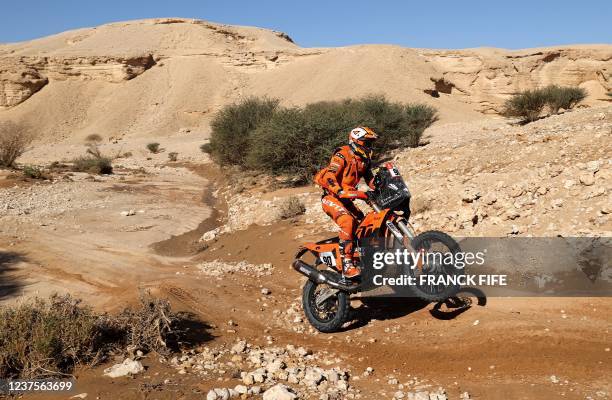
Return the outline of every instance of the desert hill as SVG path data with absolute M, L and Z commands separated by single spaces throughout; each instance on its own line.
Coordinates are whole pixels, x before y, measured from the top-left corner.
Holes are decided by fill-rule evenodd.
M 482 118 L 482 113 L 496 113 L 507 96 L 517 91 L 553 83 L 582 86 L 589 90 L 588 104 L 603 102 L 611 86 L 609 79 L 612 67 L 612 45 L 590 45 L 533 49 L 514 51 L 486 48 L 459 50 L 413 49 L 387 45 L 367 45 L 336 48 L 301 48 L 283 33 L 258 28 L 230 26 L 190 19 L 170 18 L 113 23 L 93 28 L 75 30 L 23 43 L 0 45 L 0 117 L 26 121 L 47 140 L 80 139 L 94 132 L 108 138 L 126 136 L 171 135 L 183 128 L 206 132 L 211 115 L 223 105 L 249 95 L 266 95 L 280 98 L 289 105 L 382 92 L 391 99 L 406 102 L 426 102 L 439 108 L 442 121 L 452 122 Z
M 103 376 L 105 368 L 122 361 L 119 352 L 102 365 L 78 369 L 74 398 L 173 399 L 259 398 L 278 383 L 291 387 L 304 399 L 592 399 L 608 398 L 612 390 L 610 352 L 611 301 L 609 297 L 496 297 L 466 290 L 456 302 L 381 301 L 353 298 L 350 322 L 342 332 L 323 335 L 310 326 L 301 308 L 304 278 L 288 267 L 301 244 L 334 236 L 337 228 L 321 209 L 321 190 L 312 186 L 288 187 L 274 177 L 232 172 L 217 167 L 199 147 L 209 131 L 208 122 L 218 108 L 250 94 L 279 97 L 286 106 L 379 92 L 402 102 L 427 102 L 440 110 L 441 120 L 425 131 L 426 145 L 389 152 L 411 189 L 411 222 L 418 232 L 437 228 L 458 239 L 475 237 L 568 238 L 569 250 L 596 257 L 585 273 L 608 255 L 573 247 L 572 236 L 597 241 L 612 236 L 612 105 L 604 100 L 610 88 L 612 45 L 575 46 L 509 51 L 498 49 L 433 50 L 374 45 L 337 48 L 301 48 L 285 34 L 257 28 L 234 27 L 187 19 L 159 19 L 119 23 L 72 31 L 24 43 L 0 45 L 0 117 L 22 121 L 33 127 L 42 139 L 18 159 L 18 170 L 0 169 L 0 307 L 55 293 L 70 293 L 101 312 L 114 312 L 137 302 L 138 295 L 147 290 L 198 319 L 184 328 L 199 340 L 170 356 L 127 350 L 148 369 L 129 378 Z M 590 92 L 585 104 L 599 107 L 581 107 L 523 125 L 492 116 L 510 93 L 552 83 L 583 86 Z M 113 175 L 72 171 L 73 160 L 86 154 L 82 139 L 92 132 L 105 137 L 98 149 L 113 159 Z M 546 277 L 517 267 L 531 267 L 529 257 L 512 257 L 509 265 L 528 279 Z M 610 269 L 602 263 L 601 280 L 611 279 Z M 147 146 L 155 140 L 164 151 L 152 152 Z M 556 260 L 569 253 L 554 254 Z

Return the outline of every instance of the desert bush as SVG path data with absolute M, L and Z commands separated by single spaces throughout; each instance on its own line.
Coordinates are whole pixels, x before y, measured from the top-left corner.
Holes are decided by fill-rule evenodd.
M 72 170 L 76 172 L 87 172 L 93 174 L 112 174 L 113 170 L 112 163 L 110 158 L 105 157 L 101 156 L 86 156 L 75 158 L 72 162 Z
M 199 147 L 202 152 L 208 154 L 212 153 L 212 147 L 210 143 L 205 143 L 201 145 Z
M 535 89 L 537 90 L 527 90 L 514 95 L 505 102 L 502 114 L 507 117 L 520 117 L 523 122 L 531 122 L 538 119 L 547 103 L 547 99 L 543 91 Z
M 146 147 L 150 152 L 155 154 L 159 152 L 160 150 L 159 145 L 160 147 L 160 143 L 154 142 L 146 144 Z
M 26 151 L 27 147 L 32 141 L 33 137 L 23 125 L 19 125 L 11 121 L 0 121 L 0 167 L 12 167 L 17 159 Z
M 147 292 L 141 295 L 139 307 L 127 308 L 118 315 L 97 314 L 79 300 L 67 295 L 54 295 L 48 300 L 37 299 L 10 307 L 0 307 L 0 379 L 13 378 L 35 378 L 55 376 L 71 373 L 75 365 L 92 365 L 104 360 L 111 354 L 129 352 L 137 349 L 146 352 L 154 351 L 162 354 L 171 352 L 170 344 L 177 343 L 183 333 L 178 327 L 183 316 L 172 312 L 168 301 L 151 297 Z
M 304 214 L 306 210 L 305 204 L 298 197 L 292 196 L 280 202 L 279 208 L 280 212 L 280 217 L 283 219 L 287 219 L 295 217 Z
M 85 144 L 86 148 L 86 153 L 94 157 L 95 158 L 103 158 L 103 156 L 100 149 L 99 148 L 98 144 L 94 142 L 88 142 Z
M 81 305 L 79 301 L 67 296 L 53 296 L 47 301 L 39 299 L 10 308 L 0 308 L 0 378 L 17 377 L 30 378 L 68 372 L 71 366 L 81 362 L 88 362 L 96 355 L 98 335 L 95 316 L 89 308 Z
M 41 169 L 36 166 L 27 165 L 23 167 L 22 171 L 24 175 L 25 176 L 32 179 L 44 179 L 45 177 L 44 173 Z
M 516 94 L 506 101 L 502 115 L 509 117 L 520 117 L 524 123 L 535 121 L 541 116 L 544 109 L 547 105 L 553 115 L 558 113 L 561 108 L 568 110 L 572 108 L 586 97 L 587 93 L 585 89 L 577 87 L 564 87 L 556 85 L 550 85 L 540 89 L 524 91 Z
M 169 154 L 168 152 L 168 157 L 171 162 L 176 162 L 178 158 L 178 153 L 176 152 L 170 152 Z
M 140 302 L 138 308 L 125 308 L 118 316 L 104 316 L 104 328 L 119 334 L 121 348 L 138 349 L 146 352 L 155 351 L 162 354 L 170 352 L 169 342 L 176 342 L 180 333 L 175 329 L 180 317 L 172 312 L 170 304 L 168 300 L 156 298 L 147 293 L 141 293 Z
M 328 162 L 333 149 L 348 142 L 348 134 L 351 129 L 359 125 L 369 126 L 379 133 L 380 138 L 374 146 L 378 155 L 395 148 L 419 146 L 423 131 L 437 119 L 435 108 L 428 106 L 393 103 L 380 96 L 368 96 L 360 99 L 349 99 L 340 101 L 312 103 L 301 108 L 279 108 L 267 119 L 261 122 L 250 138 L 244 164 L 248 168 L 262 171 L 272 174 L 287 174 L 297 177 L 299 183 L 308 180 L 314 173 Z
M 260 98 L 252 97 L 235 104 L 229 105 L 223 108 L 216 114 L 211 123 L 212 131 L 209 145 L 205 148 L 201 147 L 203 151 L 210 153 L 214 160 L 223 165 L 226 164 L 245 165 L 245 158 L 249 145 L 249 138 L 261 122 L 267 120 L 277 109 L 279 102 L 277 99 Z
M 586 98 L 587 93 L 585 89 L 577 87 L 563 87 L 555 85 L 551 85 L 542 89 L 548 105 L 552 113 L 557 114 L 561 108 L 567 110 L 571 109 L 585 98 Z
M 102 137 L 100 135 L 96 134 L 89 134 L 85 139 L 86 142 L 96 142 L 98 143 L 102 141 Z

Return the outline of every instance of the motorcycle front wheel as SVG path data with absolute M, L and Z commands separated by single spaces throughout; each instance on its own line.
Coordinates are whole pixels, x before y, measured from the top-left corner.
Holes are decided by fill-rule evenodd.
M 312 281 L 308 280 L 303 288 L 302 305 L 306 316 L 311 325 L 319 331 L 325 333 L 337 332 L 348 319 L 350 308 L 350 301 L 348 293 L 330 287 L 324 284 L 319 284 Z M 330 277 L 336 273 L 330 271 L 322 271 L 323 274 Z
M 414 268 L 407 268 L 406 272 L 410 275 L 414 277 L 416 282 L 419 282 L 419 275 L 429 275 L 435 277 L 442 277 L 451 278 L 460 274 L 464 274 L 464 270 L 456 267 L 453 261 L 455 256 L 462 251 L 459 244 L 451 237 L 447 234 L 439 231 L 426 231 L 416 236 L 412 241 L 411 245 L 416 252 L 422 252 L 428 255 L 425 262 L 423 262 Z M 460 288 L 459 284 L 438 284 L 417 284 L 410 287 L 415 296 L 428 301 L 441 301 L 446 299 L 455 295 Z M 452 281 L 452 279 L 444 279 L 444 281 Z

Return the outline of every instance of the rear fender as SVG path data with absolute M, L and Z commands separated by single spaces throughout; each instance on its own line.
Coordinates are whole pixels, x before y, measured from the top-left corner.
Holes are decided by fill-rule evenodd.
M 314 243 L 315 242 L 306 243 L 302 246 L 296 255 L 298 259 L 304 255 L 305 253 L 309 251 L 322 262 L 332 269 L 336 270 L 342 263 L 339 250 L 338 238 L 333 238 Z

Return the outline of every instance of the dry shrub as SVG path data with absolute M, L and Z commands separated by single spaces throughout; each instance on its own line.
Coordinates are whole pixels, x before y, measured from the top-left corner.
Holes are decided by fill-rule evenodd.
M 112 163 L 110 159 L 101 155 L 99 157 L 93 156 L 78 157 L 72 161 L 73 167 L 73 171 L 78 172 L 87 172 L 93 174 L 112 174 L 113 170 Z
M 118 315 L 97 314 L 89 307 L 69 295 L 54 295 L 48 300 L 36 299 L 11 307 L 0 307 L 0 379 L 13 378 L 37 378 L 70 374 L 77 365 L 94 365 L 114 354 L 138 350 L 145 352 L 155 351 L 161 353 L 170 353 L 170 344 L 177 343 L 181 332 L 177 327 L 181 320 L 178 315 L 172 312 L 168 301 L 154 298 L 147 293 L 141 295 L 141 303 L 139 307 L 126 309 Z
M 79 301 L 67 295 L 63 296 L 54 295 L 47 301 L 38 299 L 10 308 L 0 308 L 0 378 L 17 377 L 28 378 L 57 375 L 70 372 L 73 365 L 93 360 L 100 349 L 96 348 L 98 337 L 97 318 L 89 307 L 82 306 Z
M 99 147 L 99 143 L 102 139 L 98 134 L 91 134 L 85 139 L 86 156 L 78 157 L 72 160 L 72 170 L 76 172 L 87 172 L 93 174 L 113 174 L 112 159 L 104 155 Z M 119 154 L 115 157 L 115 158 L 119 158 Z
M 521 121 L 526 123 L 534 121 L 538 119 L 547 103 L 546 101 L 546 97 L 541 90 L 527 90 L 513 96 L 505 102 L 502 114 L 507 117 L 517 117 L 521 118 Z
M 22 125 L 19 125 L 11 121 L 0 121 L 0 167 L 13 167 L 14 163 L 26 150 L 28 145 L 32 142 L 33 138 L 32 134 Z
M 160 147 L 160 143 L 154 142 L 146 144 L 146 148 L 152 153 L 157 154 L 160 150 L 159 145 Z
M 551 85 L 546 87 L 542 90 L 547 100 L 547 103 L 550 109 L 551 113 L 558 114 L 561 108 L 567 110 L 571 109 L 580 102 L 586 98 L 587 94 L 585 89 L 578 87 L 563 87 L 556 85 Z
M 280 215 L 282 219 L 287 219 L 295 217 L 304 214 L 306 210 L 304 203 L 298 198 L 294 196 L 292 196 L 282 202 L 279 207 L 280 209 Z
M 174 162 L 176 162 L 178 159 L 178 153 L 176 152 L 169 152 L 168 155 L 169 161 Z
M 585 89 L 577 87 L 564 87 L 556 85 L 550 85 L 541 89 L 527 90 L 516 94 L 506 101 L 502 113 L 505 117 L 517 117 L 521 118 L 521 122 L 526 123 L 534 121 L 540 118 L 545 107 L 549 109 L 551 114 L 557 114 L 562 109 L 568 110 L 573 108 L 586 97 L 587 93 Z
M 45 179 L 49 178 L 47 176 L 42 169 L 36 166 L 30 165 L 25 165 L 22 170 L 23 174 L 27 177 L 33 179 Z
M 86 142 L 93 142 L 98 143 L 102 141 L 102 137 L 100 135 L 96 134 L 89 134 L 85 139 Z
M 140 303 L 138 308 L 127 308 L 118 315 L 111 317 L 107 317 L 107 322 L 112 331 L 121 332 L 122 336 L 125 341 L 123 345 L 131 349 L 138 349 L 145 352 L 154 351 L 161 353 L 165 353 L 169 351 L 169 346 L 168 341 L 174 340 L 175 331 L 174 328 L 178 320 L 177 316 L 173 314 L 168 300 L 156 298 L 147 293 L 143 293 L 140 297 Z

